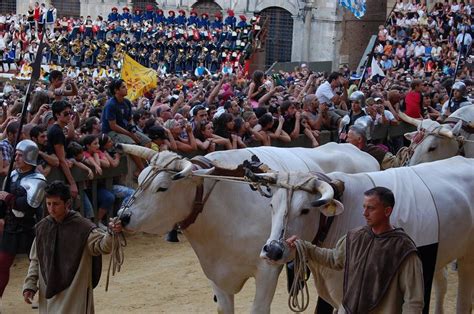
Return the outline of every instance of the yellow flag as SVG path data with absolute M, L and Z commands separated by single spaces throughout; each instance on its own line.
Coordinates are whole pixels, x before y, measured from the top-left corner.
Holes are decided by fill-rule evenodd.
M 151 89 L 157 87 L 158 79 L 157 72 L 154 70 L 143 66 L 134 60 L 126 54 L 124 56 L 122 68 L 121 73 L 121 78 L 125 81 L 128 91 L 127 98 L 132 101 L 140 97 L 146 92 Z

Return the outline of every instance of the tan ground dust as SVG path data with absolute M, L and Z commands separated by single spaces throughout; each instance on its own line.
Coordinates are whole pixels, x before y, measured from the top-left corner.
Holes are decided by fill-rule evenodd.
M 200 267 L 198 260 L 185 238 L 180 236 L 181 242 L 177 244 L 167 243 L 159 236 L 139 234 L 128 237 L 128 245 L 125 252 L 126 258 L 121 272 L 111 279 L 109 291 L 105 293 L 105 284 L 109 255 L 104 258 L 103 272 L 100 284 L 95 290 L 94 296 L 97 313 L 216 313 L 216 305 L 213 301 L 213 295 L 208 281 Z M 21 295 L 22 283 L 27 271 L 28 261 L 26 257 L 22 256 L 17 258 L 11 270 L 11 277 L 3 298 L 1 314 L 20 313 L 37 313 L 37 310 L 32 310 L 30 305 L 25 304 Z M 250 279 L 235 299 L 236 313 L 249 313 L 255 291 L 254 280 Z M 281 274 L 277 290 L 272 305 L 272 313 L 291 313 L 287 306 L 288 296 L 286 289 L 286 276 L 284 270 Z M 449 288 L 445 307 L 446 313 L 454 313 L 456 298 L 456 273 L 450 270 L 449 277 Z M 313 313 L 316 299 L 316 291 L 311 279 L 310 286 L 311 303 L 306 313 Z

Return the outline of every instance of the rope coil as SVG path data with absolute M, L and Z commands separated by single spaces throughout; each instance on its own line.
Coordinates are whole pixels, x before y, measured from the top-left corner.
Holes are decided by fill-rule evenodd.
M 106 293 L 108 291 L 111 269 L 112 271 L 112 276 L 114 276 L 116 272 L 120 272 L 122 266 L 124 261 L 124 250 L 123 248 L 127 246 L 127 242 L 123 232 L 119 233 L 118 234 L 110 231 L 112 238 L 112 247 L 110 257 L 107 274 L 105 289 Z M 114 223 L 118 223 L 120 218 L 115 217 L 112 221 Z
M 296 240 L 295 242 L 296 252 L 294 262 L 294 277 L 292 285 L 289 294 L 288 305 L 291 311 L 298 313 L 304 312 L 308 308 L 309 304 L 309 291 L 305 276 L 306 276 L 306 263 L 307 259 L 304 247 L 303 240 Z

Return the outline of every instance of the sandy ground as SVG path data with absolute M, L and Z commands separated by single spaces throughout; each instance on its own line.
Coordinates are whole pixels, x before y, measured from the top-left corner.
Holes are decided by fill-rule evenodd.
M 94 296 L 97 313 L 215 313 L 216 309 L 210 284 L 201 269 L 197 258 L 185 238 L 180 236 L 181 241 L 178 245 L 165 242 L 162 237 L 140 234 L 128 237 L 128 245 L 125 252 L 125 262 L 120 273 L 111 278 L 111 284 L 108 292 L 104 292 L 109 256 L 105 257 L 102 277 L 99 286 L 95 289 Z M 27 257 L 23 256 L 17 258 L 11 270 L 10 282 L 5 292 L 2 302 L 1 313 L 38 313 L 31 306 L 24 303 L 21 293 L 23 279 L 27 272 L 28 262 Z M 253 279 L 250 279 L 235 299 L 236 313 L 248 313 L 251 307 L 255 289 Z M 287 306 L 288 296 L 286 289 L 286 276 L 284 270 L 281 275 L 276 294 L 272 306 L 272 313 L 291 313 Z M 449 277 L 449 288 L 445 307 L 446 313 L 454 313 L 457 281 L 456 274 L 450 270 Z M 306 313 L 313 313 L 317 294 L 311 279 L 310 286 L 311 303 Z

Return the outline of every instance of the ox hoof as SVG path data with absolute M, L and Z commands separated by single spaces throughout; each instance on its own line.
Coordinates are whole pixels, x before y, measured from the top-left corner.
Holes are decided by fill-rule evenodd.
M 173 230 L 169 232 L 168 233 L 166 237 L 166 241 L 168 242 L 172 242 L 174 243 L 179 242 L 179 240 L 177 234 L 178 234 L 177 230 Z

